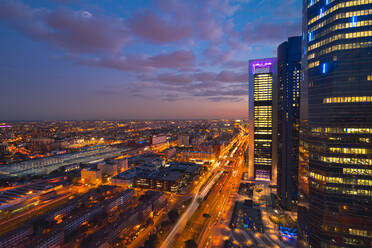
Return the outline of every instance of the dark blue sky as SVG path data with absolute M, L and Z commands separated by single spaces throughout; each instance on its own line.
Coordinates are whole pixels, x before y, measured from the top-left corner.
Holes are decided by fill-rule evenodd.
M 98 0 L 94 1 L 78 0 L 39 0 L 25 1 L 1 0 L 0 5 L 0 120 L 53 119 L 152 119 L 175 118 L 247 118 L 248 59 L 275 56 L 276 46 L 290 35 L 300 35 L 301 1 L 285 0 L 149 0 Z

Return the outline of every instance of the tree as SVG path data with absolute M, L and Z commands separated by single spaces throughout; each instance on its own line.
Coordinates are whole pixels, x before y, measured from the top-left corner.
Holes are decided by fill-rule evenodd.
M 168 212 L 168 217 L 171 222 L 171 223 L 175 223 L 179 217 L 178 211 L 174 209 Z
M 159 240 L 158 239 L 158 238 L 156 234 L 151 234 L 148 239 L 148 240 L 145 241 L 144 247 L 147 248 L 151 248 L 156 247 L 156 244 L 157 246 Z
M 147 196 L 145 195 L 141 195 L 139 198 L 140 203 L 141 202 L 145 202 L 147 200 Z
M 161 227 L 164 228 L 168 226 L 170 224 L 169 221 L 166 220 L 161 223 Z
M 186 241 L 185 242 L 185 248 L 197 248 L 198 247 L 196 243 L 193 239 L 191 239 Z
M 93 240 L 93 234 L 91 234 L 87 236 L 82 240 L 81 244 L 80 242 L 81 247 L 88 247 L 90 242 Z
M 41 217 L 39 217 L 35 219 L 32 224 L 33 224 L 33 226 L 36 234 L 37 233 L 42 233 L 43 230 L 47 228 L 48 228 L 49 224 L 49 222 L 48 222 L 44 219 Z
M 208 213 L 204 213 L 203 216 L 205 218 L 210 218 L 211 217 Z

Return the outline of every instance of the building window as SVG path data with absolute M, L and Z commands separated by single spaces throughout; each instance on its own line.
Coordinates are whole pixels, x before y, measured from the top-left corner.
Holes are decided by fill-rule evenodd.
M 335 97 L 325 98 L 323 99 L 323 103 L 357 103 L 372 102 L 372 96 L 351 96 L 347 97 Z

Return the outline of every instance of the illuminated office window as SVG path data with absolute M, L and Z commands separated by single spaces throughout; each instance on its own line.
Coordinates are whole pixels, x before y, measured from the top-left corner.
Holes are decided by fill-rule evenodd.
M 348 175 L 353 175 L 368 176 L 372 176 L 372 170 L 368 169 L 364 169 L 348 168 L 343 168 L 342 171 L 343 174 Z
M 334 153 L 349 154 L 368 154 L 368 149 L 362 148 L 346 148 L 334 147 L 330 147 L 329 150 Z
M 351 39 L 364 37 L 368 37 L 372 36 L 372 30 L 368 31 L 355 32 L 342 34 L 340 34 L 334 35 L 328 38 L 313 44 L 308 47 L 308 51 L 311 51 L 315 49 L 323 46 L 335 41 L 343 39 Z
M 369 15 L 372 13 L 372 9 L 368 9 L 370 10 L 352 11 L 344 13 L 340 13 L 332 16 L 317 24 L 313 26 L 309 29 L 309 32 L 313 32 L 329 24 L 341 19 L 349 18 L 353 16 L 357 16 L 355 17 Z M 366 24 L 370 21 L 367 20 L 366 21 L 365 20 L 363 25 L 361 22 L 363 22 L 363 21 L 360 21 L 356 22 L 355 26 L 357 27 L 362 26 L 366 26 L 365 24 Z M 352 27 L 353 27 L 353 23 L 349 19 L 347 24 L 349 28 Z M 346 25 L 344 24 L 338 24 L 341 25 Z M 342 27 L 340 26 L 339 26 L 340 28 Z
M 348 229 L 349 233 L 349 234 L 357 236 L 368 237 L 372 236 L 372 234 L 370 235 L 368 235 L 368 231 L 367 230 L 363 230 L 359 229 L 350 228 Z
M 372 3 L 372 0 L 368 0 L 360 1 L 356 0 L 354 1 L 342 2 L 338 4 L 335 5 L 329 9 L 321 12 L 321 15 L 316 16 L 308 21 L 308 25 L 310 25 L 315 22 L 319 20 L 319 19 L 328 15 L 342 8 L 349 7 L 364 5 Z M 350 17 L 354 15 L 352 15 L 348 16 L 348 15 L 345 16 Z
M 329 163 L 340 164 L 360 165 L 363 165 L 368 166 L 372 165 L 372 159 L 363 158 L 349 157 L 336 157 L 320 156 L 319 160 L 323 162 Z
M 312 133 L 321 133 L 330 134 L 335 133 L 333 134 L 340 133 L 359 134 L 372 134 L 372 128 L 331 128 L 323 127 L 319 127 L 317 128 L 312 128 Z
M 352 96 L 348 97 L 337 97 L 325 98 L 323 99 L 323 103 L 357 103 L 372 102 L 372 96 Z

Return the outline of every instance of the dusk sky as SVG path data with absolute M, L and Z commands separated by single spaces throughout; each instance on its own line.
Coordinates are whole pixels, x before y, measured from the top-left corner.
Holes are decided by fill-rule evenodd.
M 300 35 L 301 0 L 153 0 L 34 0 L 22 1 L 0 0 L 0 120 L 88 119 L 131 119 L 248 118 L 248 59 L 275 56 L 277 46 L 289 36 Z

